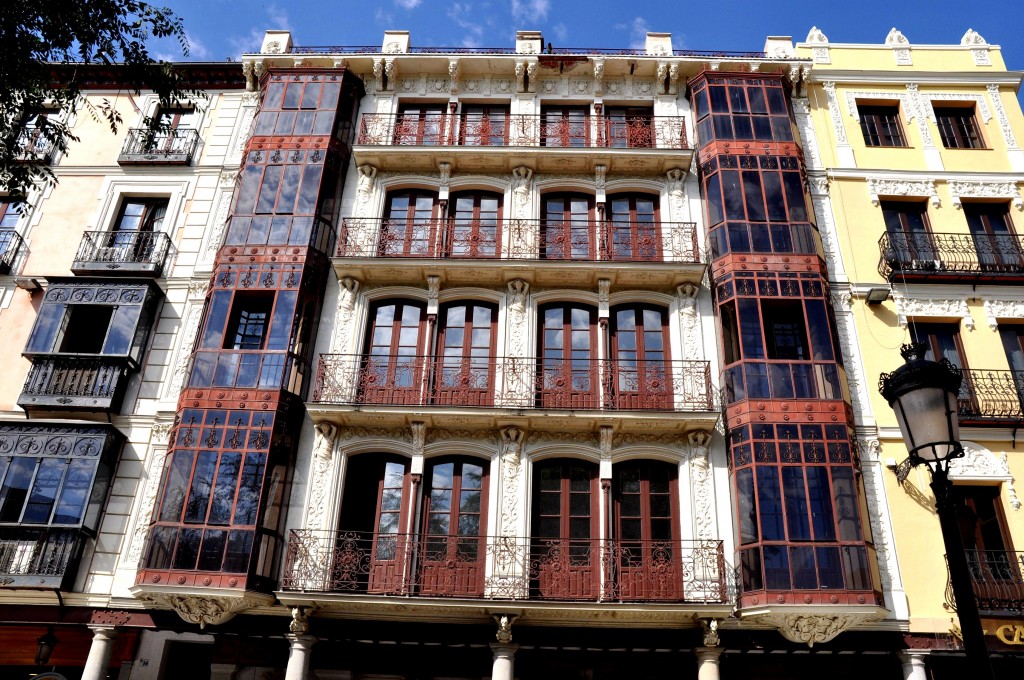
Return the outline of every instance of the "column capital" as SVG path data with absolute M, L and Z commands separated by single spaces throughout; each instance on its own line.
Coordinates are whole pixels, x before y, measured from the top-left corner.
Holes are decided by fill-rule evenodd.
M 696 657 L 697 655 L 698 662 L 711 661 L 717 661 L 718 659 L 724 651 L 724 647 L 696 647 L 694 650 Z
M 492 649 L 495 658 L 510 658 L 514 656 L 519 647 L 519 645 L 515 643 L 502 643 L 496 642 L 494 643 L 490 643 L 490 648 Z
M 87 626 L 93 633 L 93 637 L 103 640 L 112 640 L 117 636 L 118 630 L 116 627 L 105 624 L 90 624 Z
M 285 635 L 285 637 L 293 648 L 296 648 L 306 650 L 310 649 L 318 640 L 315 636 L 304 634 L 297 634 L 289 633 Z

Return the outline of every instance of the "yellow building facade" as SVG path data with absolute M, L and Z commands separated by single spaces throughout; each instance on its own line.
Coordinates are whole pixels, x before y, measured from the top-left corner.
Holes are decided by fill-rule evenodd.
M 943 543 L 926 468 L 901 465 L 908 455 L 893 412 L 875 387 L 879 375 L 901 366 L 900 345 L 910 342 L 925 342 L 930 358 L 946 357 L 965 371 L 958 407 L 966 456 L 952 463 L 950 476 L 965 507 L 960 520 L 973 582 L 997 676 L 1019 670 L 1024 647 L 1015 631 L 1024 621 L 1021 605 L 1024 534 L 1024 514 L 1014 483 L 1024 478 L 1020 425 L 1024 424 L 1024 344 L 1024 253 L 1018 233 L 1023 229 L 1024 122 L 1017 96 L 1023 73 L 1007 70 L 999 48 L 969 29 L 958 45 L 916 45 L 894 28 L 881 44 L 837 44 L 816 28 L 795 49 L 815 62 L 808 84 L 808 111 L 796 111 L 798 122 L 813 127 L 817 144 L 805 146 L 809 184 L 830 267 L 830 281 L 851 384 L 866 485 L 882 482 L 878 494 L 888 500 L 888 512 L 871 519 L 893 610 L 906 633 L 916 672 L 932 671 L 934 677 L 955 677 L 959 654 L 958 623 L 948 595 Z

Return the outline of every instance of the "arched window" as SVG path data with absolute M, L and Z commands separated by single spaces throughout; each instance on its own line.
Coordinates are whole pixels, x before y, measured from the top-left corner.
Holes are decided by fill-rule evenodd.
M 381 256 L 394 257 L 406 256 L 411 257 L 428 257 L 433 254 L 438 232 L 437 198 L 435 193 L 423 190 L 408 190 L 389 195 L 380 234 L 379 249 Z
M 430 461 L 424 477 L 423 524 L 421 543 L 420 572 L 418 580 L 419 593 L 427 595 L 466 596 L 483 594 L 485 573 L 488 463 L 480 459 L 447 457 Z
M 608 385 L 614 390 L 613 399 L 617 409 L 658 409 L 671 408 L 673 392 L 672 385 L 673 380 L 669 349 L 669 334 L 666 309 L 651 305 L 635 303 L 612 308 L 609 327 L 610 339 L 610 361 Z
M 434 378 L 434 403 L 474 406 L 489 406 L 493 404 L 495 364 L 494 350 L 497 310 L 494 304 L 474 301 L 450 303 L 441 307 Z
M 610 259 L 632 261 L 660 261 L 662 257 L 662 245 L 658 201 L 656 197 L 640 194 L 621 194 L 608 197 L 608 226 L 607 247 Z
M 668 463 L 653 461 L 630 461 L 615 465 L 613 471 L 614 523 L 612 539 L 615 543 L 618 597 L 624 600 L 670 600 L 683 598 L 683 578 L 679 539 L 676 467 Z
M 450 205 L 450 219 L 447 232 L 445 254 L 450 257 L 463 258 L 493 258 L 500 254 L 501 234 L 500 230 L 501 210 L 501 195 L 489 192 L 477 191 L 457 194 L 452 197 Z
M 540 308 L 541 330 L 538 340 L 539 359 L 538 398 L 541 407 L 565 409 L 582 408 L 592 409 L 600 406 L 597 356 L 596 309 L 590 306 L 576 303 L 558 303 L 544 306 Z
M 594 197 L 583 194 L 552 194 L 544 197 L 543 208 L 543 223 L 541 227 L 541 257 L 545 259 L 564 260 L 597 260 L 596 254 L 594 212 Z
M 562 599 L 594 599 L 599 593 L 600 561 L 598 551 L 598 478 L 596 465 L 581 460 L 560 459 L 540 462 L 533 467 L 533 485 L 530 576 L 531 596 Z
M 364 403 L 386 403 L 409 404 L 420 403 L 425 364 L 422 342 L 426 317 L 423 302 L 407 300 L 388 300 L 371 306 L 371 322 L 366 341 L 366 351 L 360 373 L 359 389 L 360 401 Z

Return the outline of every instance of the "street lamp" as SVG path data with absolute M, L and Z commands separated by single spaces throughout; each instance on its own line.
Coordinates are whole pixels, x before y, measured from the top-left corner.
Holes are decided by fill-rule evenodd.
M 47 632 L 40 636 L 37 640 L 38 647 L 35 661 L 37 665 L 46 665 L 49 661 L 53 650 L 59 641 L 55 635 L 53 626 L 49 626 Z
M 972 670 L 971 677 L 984 680 L 994 678 L 971 580 L 966 554 L 957 519 L 958 503 L 948 476 L 950 461 L 965 454 L 959 439 L 958 396 L 963 377 L 962 371 L 945 358 L 938 362 L 924 359 L 926 348 L 925 344 L 907 344 L 900 349 L 906 363 L 891 373 L 880 375 L 879 390 L 894 411 L 904 440 L 908 447 L 910 465 L 927 464 L 931 474 L 931 487 L 935 496 L 951 582 L 967 658 Z

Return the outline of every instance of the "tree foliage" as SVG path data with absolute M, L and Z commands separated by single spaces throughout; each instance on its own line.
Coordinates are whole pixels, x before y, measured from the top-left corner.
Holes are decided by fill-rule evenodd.
M 70 142 L 77 141 L 66 121 L 79 110 L 106 123 L 114 134 L 123 122 L 114 105 L 108 98 L 95 105 L 81 97 L 86 74 L 103 67 L 112 67 L 119 83 L 134 94 L 145 88 L 157 93 L 163 106 L 189 96 L 182 79 L 170 64 L 153 60 L 147 48 L 147 39 L 170 37 L 178 42 L 187 56 L 188 45 L 181 20 L 168 9 L 133 0 L 1 0 L 0 9 L 0 191 L 13 196 L 26 196 L 32 187 L 57 181 L 46 163 L 28 162 L 35 151 L 66 153 Z M 43 112 L 59 112 L 63 115 L 37 115 Z

